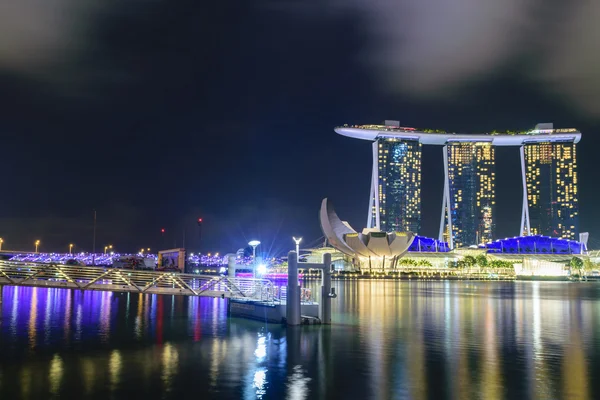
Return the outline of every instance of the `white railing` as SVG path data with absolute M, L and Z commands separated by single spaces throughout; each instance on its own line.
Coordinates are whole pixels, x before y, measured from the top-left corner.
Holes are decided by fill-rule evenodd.
M 272 284 L 267 285 L 263 285 L 261 295 L 255 297 L 263 301 L 268 302 L 274 304 L 280 304 L 287 300 L 287 286 L 276 286 Z M 313 302 L 314 298 L 311 289 L 307 288 L 301 288 L 301 302 Z
M 0 284 L 23 286 L 33 286 L 98 290 L 121 292 L 136 292 L 154 294 L 168 294 L 215 297 L 242 298 L 257 300 L 266 300 L 264 293 L 268 293 L 274 285 L 267 279 L 239 278 L 224 276 L 214 276 L 165 272 L 82 266 L 72 266 L 57 264 L 27 263 L 23 262 L 0 261 Z

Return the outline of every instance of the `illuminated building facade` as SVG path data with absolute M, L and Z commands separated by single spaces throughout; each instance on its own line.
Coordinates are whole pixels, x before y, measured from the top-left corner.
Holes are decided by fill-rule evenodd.
M 572 239 L 576 238 L 578 231 L 577 179 L 575 146 L 581 138 L 581 133 L 575 129 L 554 129 L 552 124 L 538 124 L 533 130 L 518 132 L 472 134 L 452 133 L 403 127 L 396 121 L 385 121 L 384 125 L 346 125 L 334 128 L 341 135 L 373 142 L 373 166 L 367 227 L 389 232 L 412 232 L 420 235 L 421 215 L 421 150 L 423 145 L 443 146 L 445 182 L 438 242 L 447 242 L 450 248 L 490 243 L 494 238 L 495 180 L 495 146 L 512 146 L 521 148 L 523 191 L 523 208 L 519 235 L 533 235 L 537 234 Z
M 502 239 L 498 239 L 485 245 L 488 253 L 493 254 L 583 254 L 587 251 L 587 247 L 586 243 L 574 240 L 551 237 L 540 235 L 529 235 Z
M 524 191 L 523 208 L 521 228 L 522 233 L 528 235 L 543 235 L 573 240 L 578 238 L 578 191 L 577 186 L 578 180 L 576 158 L 576 146 L 574 141 L 528 142 L 521 147 Z
M 451 248 L 475 245 L 491 242 L 494 236 L 495 225 L 493 220 L 495 204 L 495 149 L 490 142 L 449 142 L 444 148 L 444 159 L 445 181 L 442 211 L 442 220 L 440 226 L 440 237 L 446 237 Z
M 367 227 L 379 229 L 383 231 L 410 232 L 419 233 L 420 226 L 421 203 L 420 199 L 421 167 L 421 143 L 417 140 L 404 140 L 392 138 L 376 140 L 373 145 L 373 153 L 374 161 L 371 193 L 370 216 Z

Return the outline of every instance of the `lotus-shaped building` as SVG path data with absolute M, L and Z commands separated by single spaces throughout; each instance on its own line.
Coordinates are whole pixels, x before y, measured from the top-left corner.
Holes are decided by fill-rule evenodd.
M 388 270 L 394 268 L 399 258 L 405 254 L 417 236 L 414 232 L 384 232 L 371 228 L 364 229 L 360 233 L 354 230 L 349 224 L 338 217 L 329 201 L 326 197 L 322 202 L 320 213 L 320 221 L 322 230 L 329 243 L 338 250 L 353 258 L 355 262 L 373 269 Z

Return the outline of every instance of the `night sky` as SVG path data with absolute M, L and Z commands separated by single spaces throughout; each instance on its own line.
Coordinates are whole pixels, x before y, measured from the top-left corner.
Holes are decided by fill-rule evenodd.
M 300 1 L 106 1 L 104 6 L 81 5 L 79 0 L 60 0 L 47 5 L 34 0 L 23 0 L 0 11 L 0 169 L 1 173 L 0 234 L 7 249 L 33 250 L 33 242 L 40 238 L 42 251 L 66 251 L 71 241 L 83 252 L 92 249 L 93 208 L 98 211 L 97 250 L 110 243 L 119 251 L 181 246 L 184 231 L 188 250 L 235 252 L 252 238 L 263 241 L 263 251 L 279 255 L 293 248 L 292 235 L 304 236 L 306 244 L 315 244 L 321 236 L 318 217 L 321 198 L 330 197 L 341 217 L 360 230 L 366 223 L 371 165 L 371 143 L 338 136 L 332 127 L 343 124 L 381 123 L 384 119 L 399 119 L 403 126 L 472 132 L 531 129 L 537 122 L 554 122 L 555 127 L 577 127 L 584 135 L 578 147 L 581 231 L 590 231 L 590 246 L 600 248 L 600 211 L 597 206 L 597 151 L 600 122 L 600 29 L 595 22 L 600 16 L 600 6 L 593 2 L 579 5 L 541 2 L 504 1 L 475 2 L 465 0 L 429 6 L 380 0 L 320 1 L 309 7 Z M 497 148 L 497 236 L 517 235 L 522 199 L 518 148 Z M 423 147 L 422 235 L 437 236 L 442 194 L 442 148 Z M 203 239 L 199 242 L 196 218 L 204 218 Z

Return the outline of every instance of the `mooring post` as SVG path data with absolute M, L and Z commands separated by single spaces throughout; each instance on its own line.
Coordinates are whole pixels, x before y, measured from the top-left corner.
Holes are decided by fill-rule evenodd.
M 288 279 L 287 288 L 286 311 L 286 317 L 287 325 L 301 325 L 301 304 L 300 287 L 298 283 L 298 256 L 295 251 L 288 252 Z
M 326 252 L 323 256 L 322 285 L 321 290 L 321 324 L 331 324 L 331 293 L 332 295 L 331 286 L 331 254 Z

